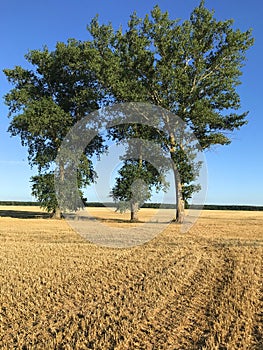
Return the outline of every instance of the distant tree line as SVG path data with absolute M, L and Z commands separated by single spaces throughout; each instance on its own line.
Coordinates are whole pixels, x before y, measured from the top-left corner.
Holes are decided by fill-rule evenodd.
M 3 206 L 40 206 L 40 203 L 39 202 L 29 201 L 0 201 L 0 205 Z
M 201 206 L 195 205 L 191 205 L 191 209 L 215 210 L 221 210 L 254 211 L 263 211 L 263 206 L 247 205 L 207 205 Z M 22 201 L 0 201 L 0 205 L 5 206 L 40 206 L 40 202 Z M 176 204 L 164 203 L 144 203 L 141 208 L 151 208 L 156 209 L 160 208 L 167 209 L 176 209 Z M 109 202 L 105 203 L 97 202 L 89 202 L 85 203 L 85 207 L 106 207 L 104 206 L 115 208 L 117 203 Z M 186 208 L 189 208 L 189 204 L 186 204 Z

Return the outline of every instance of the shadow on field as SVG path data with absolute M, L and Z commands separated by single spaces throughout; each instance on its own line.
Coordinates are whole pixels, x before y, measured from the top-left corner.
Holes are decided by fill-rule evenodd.
M 130 224 L 132 222 L 128 219 L 116 218 L 105 218 L 97 216 L 84 216 L 68 214 L 64 216 L 67 220 L 82 221 L 96 221 L 114 223 L 126 223 Z M 143 221 L 137 220 L 139 221 L 135 221 L 135 223 L 146 223 Z
M 82 221 L 95 221 L 109 223 L 123 223 L 132 224 L 130 223 L 139 224 L 154 224 L 167 223 L 171 221 L 169 220 L 152 220 L 154 221 L 148 220 L 144 221 L 140 220 L 131 221 L 130 219 L 114 218 L 105 218 L 98 216 L 83 216 L 68 214 L 67 215 L 63 217 L 67 219 L 67 220 Z
M 12 210 L 0 210 L 0 217 L 4 217 L 19 218 L 23 219 L 42 218 L 50 218 L 50 214 L 48 213 L 44 213 L 40 211 L 41 212 L 31 211 Z

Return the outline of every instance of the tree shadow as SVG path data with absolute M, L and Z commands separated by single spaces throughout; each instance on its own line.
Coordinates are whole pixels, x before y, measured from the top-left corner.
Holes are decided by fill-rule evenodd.
M 31 211 L 13 210 L 1 210 L 0 208 L 0 217 L 6 217 L 23 219 L 42 218 L 50 218 L 50 214 L 39 211 L 40 212 L 35 211 Z
M 72 214 L 68 214 L 64 216 L 65 219 L 75 221 L 95 221 L 109 223 L 118 223 L 137 224 L 164 224 L 168 223 L 165 221 L 161 221 L 155 220 L 156 221 L 146 220 L 145 221 L 138 219 L 140 220 L 136 220 L 132 221 L 130 219 L 118 218 L 105 218 L 98 216 L 85 216 Z
M 132 222 L 128 219 L 116 218 L 105 218 L 97 216 L 86 216 L 71 214 L 67 214 L 63 216 L 65 217 L 64 218 L 68 220 L 87 221 L 96 221 L 118 223 L 130 223 Z M 143 221 L 136 221 L 136 223 L 143 223 Z

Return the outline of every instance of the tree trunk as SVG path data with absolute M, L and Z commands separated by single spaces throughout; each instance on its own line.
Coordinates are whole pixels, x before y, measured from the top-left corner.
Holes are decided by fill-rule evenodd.
M 185 203 L 183 199 L 180 199 L 178 204 L 177 202 L 176 218 L 175 219 L 176 222 L 181 224 L 182 223 L 183 223 L 185 215 Z
M 175 187 L 176 195 L 176 213 L 174 221 L 181 224 L 184 220 L 185 212 L 185 202 L 183 198 L 182 189 L 182 184 L 179 172 L 178 171 L 175 162 L 175 150 L 176 144 L 175 139 L 173 134 L 171 132 L 170 137 L 170 144 L 171 142 L 170 152 L 172 163 L 173 172 L 174 176 L 174 180 L 176 188 Z
M 138 217 L 139 208 L 139 204 L 140 203 L 136 202 L 136 194 L 133 193 L 133 197 L 131 200 L 131 214 L 130 221 L 133 222 L 138 222 L 139 218 Z M 142 147 L 141 140 L 139 141 L 137 145 L 138 149 L 137 151 L 138 153 L 138 163 L 139 169 L 142 169 L 143 162 L 142 151 Z M 139 137 L 140 134 L 138 133 L 137 126 L 135 132 L 135 137 Z
M 174 178 L 176 186 L 176 200 L 177 202 L 176 207 L 176 211 L 175 222 L 182 224 L 184 220 L 185 214 L 185 202 L 183 198 L 182 191 L 182 185 L 180 177 L 177 170 L 175 168 L 174 170 Z
M 52 218 L 57 219 L 61 219 L 62 217 L 62 213 L 60 208 L 58 207 L 53 211 L 52 216 Z
M 52 218 L 57 219 L 61 219 L 62 217 L 61 204 L 64 205 L 63 201 L 62 200 L 63 196 L 60 190 L 64 185 L 65 178 L 65 174 L 64 163 L 60 161 L 59 164 L 59 188 L 58 193 L 55 194 L 58 196 L 59 196 L 59 202 L 58 200 L 55 208 L 54 206 Z
M 139 219 L 138 218 L 139 204 L 134 202 L 131 202 L 131 212 L 130 221 L 133 222 L 137 222 Z

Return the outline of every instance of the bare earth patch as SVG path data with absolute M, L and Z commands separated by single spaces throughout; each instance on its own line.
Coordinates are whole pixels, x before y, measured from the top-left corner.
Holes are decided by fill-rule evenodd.
M 137 247 L 124 249 L 99 247 L 87 241 L 73 230 L 66 221 L 41 218 L 41 209 L 32 207 L 0 207 L 0 289 L 0 349 L 186 349 L 221 349 L 263 349 L 263 212 L 204 211 L 195 226 L 186 234 L 181 234 L 178 225 L 172 224 L 148 243 Z M 100 217 L 109 225 L 125 227 L 128 216 L 93 208 L 93 216 Z M 143 209 L 140 213 L 141 221 L 148 220 L 152 215 L 150 210 Z

